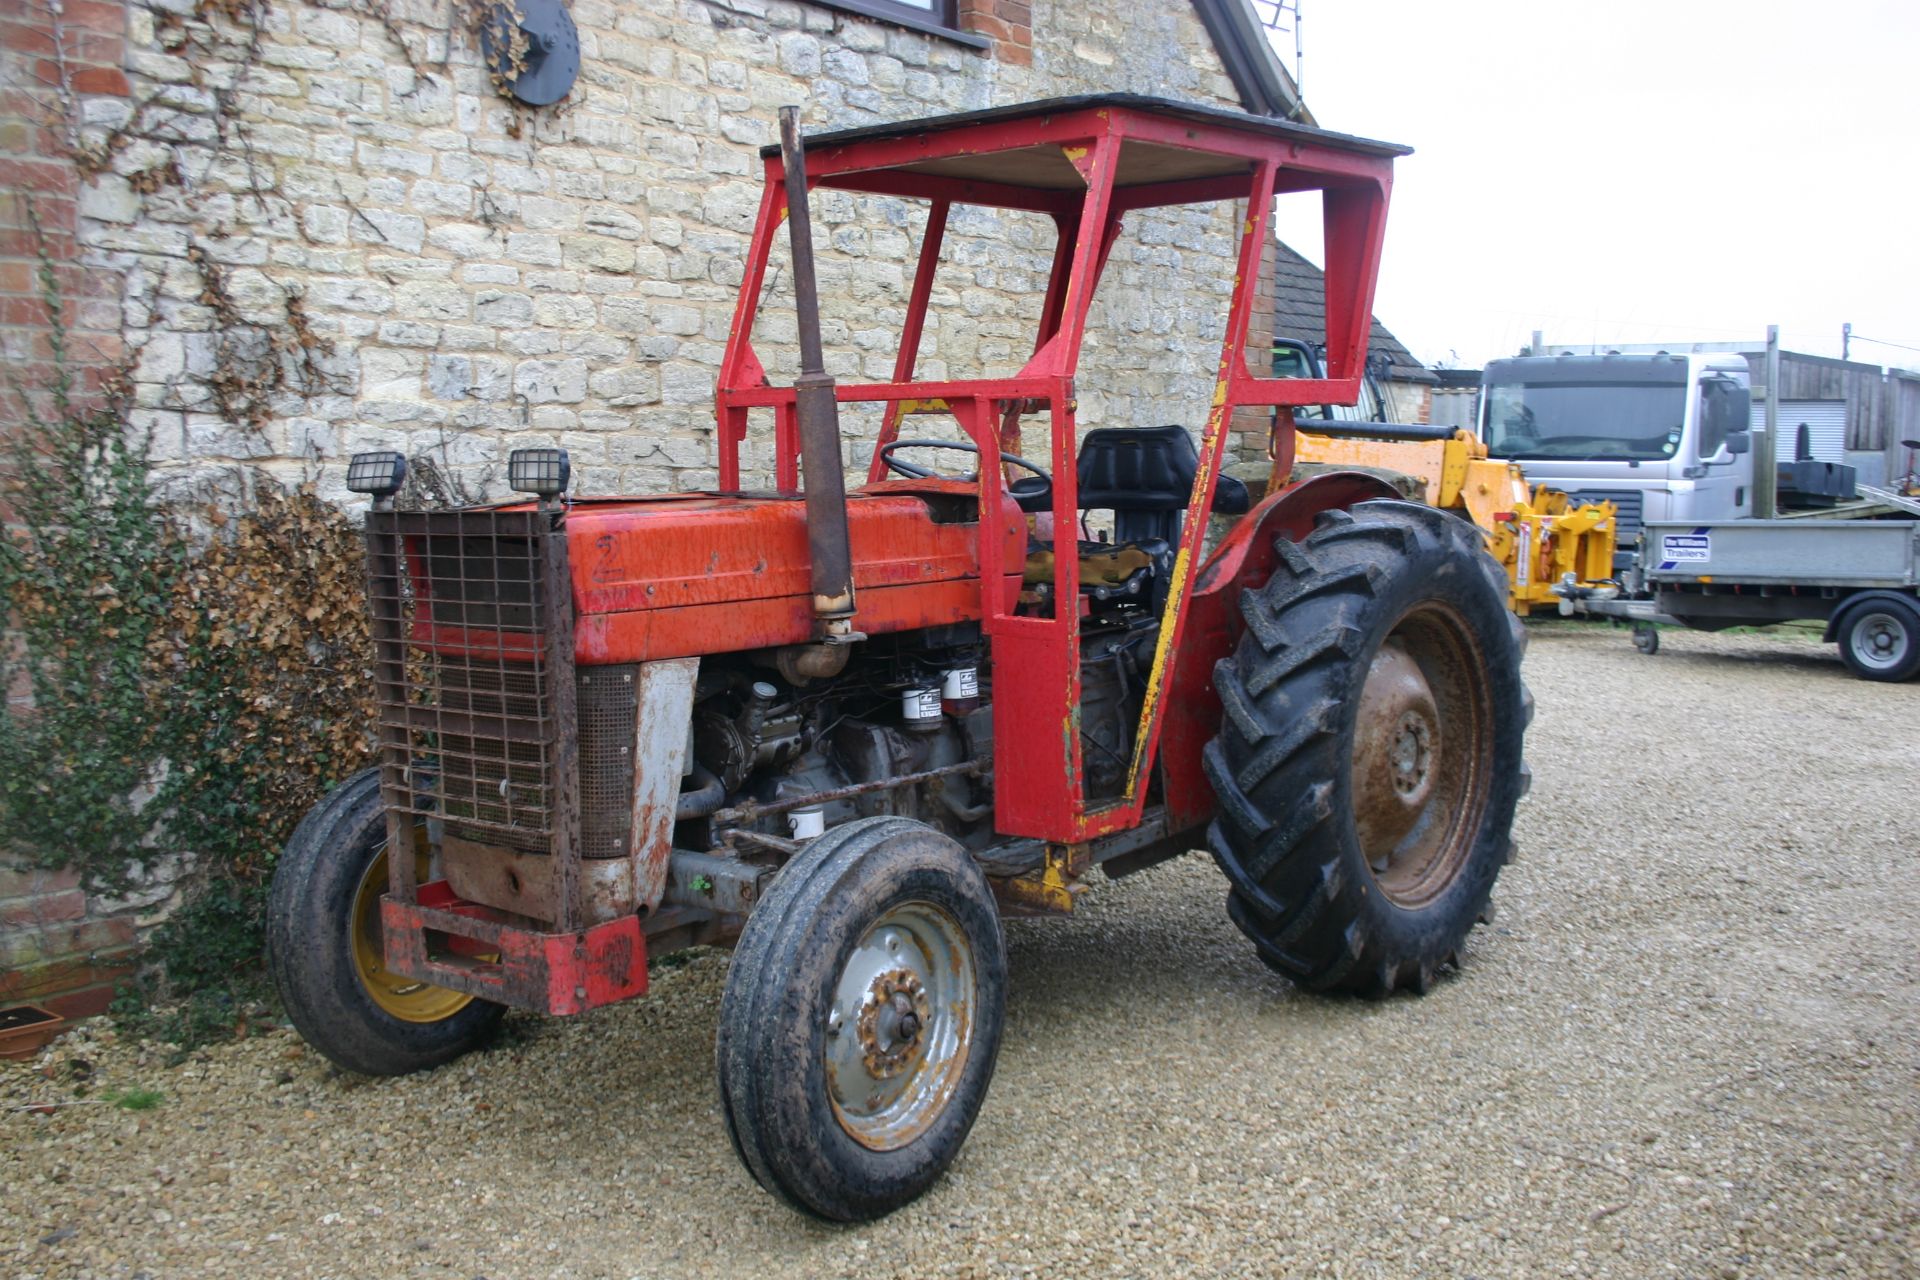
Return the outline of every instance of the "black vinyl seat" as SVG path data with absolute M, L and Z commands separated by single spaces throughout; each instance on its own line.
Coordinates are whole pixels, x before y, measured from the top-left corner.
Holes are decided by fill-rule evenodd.
M 1108 510 L 1114 512 L 1114 539 L 1117 544 L 1163 541 L 1170 547 L 1178 547 L 1183 516 L 1191 496 L 1199 459 L 1190 433 L 1177 423 L 1147 428 L 1101 428 L 1089 431 L 1082 442 L 1077 467 L 1078 505 L 1085 510 Z M 1223 474 L 1217 478 L 1213 511 L 1225 515 L 1244 514 L 1250 507 L 1250 495 L 1243 482 Z

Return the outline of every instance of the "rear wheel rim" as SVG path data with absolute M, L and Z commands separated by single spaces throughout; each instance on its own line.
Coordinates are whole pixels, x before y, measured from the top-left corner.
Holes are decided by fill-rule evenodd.
M 1424 907 L 1449 889 L 1467 863 L 1480 828 L 1490 789 L 1493 717 L 1481 647 L 1465 618 L 1449 605 L 1428 602 L 1405 614 L 1394 626 L 1371 661 L 1358 699 L 1351 778 L 1355 834 L 1372 876 L 1387 899 L 1405 910 Z
M 1912 644 L 1908 628 L 1903 620 L 1888 612 L 1876 610 L 1859 618 L 1850 630 L 1849 647 L 1854 657 L 1861 665 L 1877 671 L 1894 670 L 1906 660 Z
M 388 854 L 384 845 L 364 872 L 355 893 L 350 923 L 354 968 L 364 990 L 380 1009 L 401 1021 L 424 1024 L 440 1022 L 460 1012 L 473 1000 L 473 996 L 395 974 L 386 968 L 380 901 L 388 883 Z M 416 874 L 419 881 L 427 879 L 429 859 L 424 851 L 417 855 Z
M 977 1000 L 977 971 L 971 943 L 958 920 L 948 910 L 927 901 L 898 904 L 880 916 L 862 935 L 836 979 L 823 1036 L 827 1089 L 836 1121 L 852 1139 L 871 1150 L 888 1151 L 907 1146 L 932 1126 L 956 1094 L 972 1042 Z

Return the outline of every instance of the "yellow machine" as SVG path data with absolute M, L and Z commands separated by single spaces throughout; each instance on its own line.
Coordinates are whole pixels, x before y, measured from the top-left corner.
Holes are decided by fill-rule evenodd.
M 1361 468 L 1405 477 L 1412 483 L 1409 497 L 1471 519 L 1484 533 L 1489 551 L 1508 570 L 1510 607 L 1519 616 L 1560 603 L 1552 588 L 1571 573 L 1574 584 L 1589 585 L 1611 578 L 1617 528 L 1615 504 L 1608 502 L 1573 506 L 1566 494 L 1541 487 L 1530 489 L 1518 464 L 1488 457 L 1485 444 L 1463 429 L 1443 438 L 1412 440 L 1368 438 L 1356 434 L 1370 424 L 1326 423 L 1340 435 L 1297 430 L 1295 467 Z

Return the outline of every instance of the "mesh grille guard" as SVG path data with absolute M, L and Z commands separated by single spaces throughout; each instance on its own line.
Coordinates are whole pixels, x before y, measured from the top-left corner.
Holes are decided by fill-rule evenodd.
M 376 699 L 390 842 L 420 822 L 444 821 L 447 830 L 471 841 L 553 856 L 559 929 L 576 928 L 580 824 L 571 601 L 564 530 L 552 509 L 424 512 L 374 511 L 368 515 L 369 597 L 375 652 Z M 394 885 L 409 900 L 417 885 Z

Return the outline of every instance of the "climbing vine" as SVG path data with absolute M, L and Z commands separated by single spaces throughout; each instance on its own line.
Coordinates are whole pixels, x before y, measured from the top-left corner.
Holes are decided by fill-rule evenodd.
M 145 437 L 127 427 L 123 378 L 90 404 L 77 395 L 54 264 L 43 255 L 40 282 L 53 348 L 54 380 L 38 394 L 19 394 L 28 407 L 28 429 L 9 434 L 0 497 L 12 514 L 12 535 L 0 541 L 0 588 L 14 640 L 0 652 L 0 673 L 26 696 L 8 700 L 0 749 L 0 837 L 49 865 L 79 865 L 98 882 L 117 883 L 163 848 L 193 850 L 223 874 L 252 879 L 270 868 L 273 852 L 327 783 L 360 766 L 368 754 L 368 652 L 358 535 L 344 515 L 311 493 L 256 477 L 244 511 L 199 504 L 160 506 L 152 489 Z

